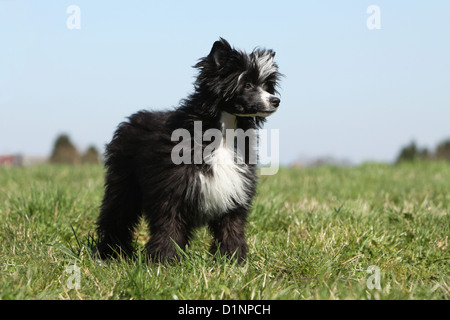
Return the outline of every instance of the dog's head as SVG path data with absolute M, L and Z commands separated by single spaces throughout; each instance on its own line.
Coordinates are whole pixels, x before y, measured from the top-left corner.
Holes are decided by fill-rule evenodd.
M 278 67 L 274 60 L 275 52 L 271 50 L 259 49 L 255 49 L 250 55 L 231 47 L 227 41 L 221 38 L 220 40 L 215 42 L 208 56 L 200 60 L 195 67 L 201 69 L 196 84 L 197 89 L 204 90 L 214 99 L 213 104 L 217 105 L 219 109 L 214 111 L 226 111 L 240 117 L 255 117 L 261 120 L 275 112 L 280 104 L 280 99 L 276 96 L 276 92 L 277 83 L 281 75 L 278 71 Z

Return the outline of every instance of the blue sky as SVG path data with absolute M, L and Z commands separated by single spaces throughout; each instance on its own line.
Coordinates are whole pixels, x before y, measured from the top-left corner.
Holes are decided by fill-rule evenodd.
M 394 161 L 401 146 L 414 140 L 421 146 L 431 148 L 450 135 L 450 1 L 365 1 L 361 0 L 283 1 L 105 1 L 0 0 L 0 154 L 18 153 L 49 156 L 54 140 L 59 133 L 67 133 L 81 151 L 93 144 L 102 149 L 111 138 L 117 124 L 136 111 L 144 108 L 158 110 L 170 108 L 191 92 L 195 71 L 192 67 L 199 58 L 208 54 L 213 43 L 221 36 L 238 48 L 250 51 L 257 46 L 272 48 L 277 52 L 276 59 L 285 78 L 281 82 L 281 105 L 279 111 L 268 119 L 266 129 L 280 129 L 280 161 L 286 165 L 301 157 L 315 158 L 329 155 L 359 163 L 366 161 Z M 381 30 L 369 30 L 365 24 L 370 15 L 366 11 L 371 4 L 380 7 Z M 67 29 L 66 22 L 70 15 L 66 11 L 70 5 L 77 5 L 81 11 L 80 30 Z

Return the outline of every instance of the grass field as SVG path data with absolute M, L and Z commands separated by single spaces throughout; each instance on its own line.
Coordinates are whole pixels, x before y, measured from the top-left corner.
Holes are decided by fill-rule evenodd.
M 249 254 L 246 264 L 240 266 L 212 257 L 208 252 L 210 237 L 205 228 L 199 230 L 180 262 L 171 265 L 147 263 L 142 253 L 134 260 L 121 260 L 99 263 L 92 255 L 94 224 L 103 192 L 103 169 L 99 166 L 40 166 L 25 168 L 0 168 L 0 299 L 450 299 L 450 259 L 449 250 L 450 220 L 450 164 L 429 162 L 398 165 L 368 164 L 351 168 L 324 167 L 299 169 L 281 169 L 277 175 L 262 177 L 248 227 Z M 148 235 L 142 227 L 137 232 L 137 245 L 142 249 Z M 369 273 L 369 266 L 380 271 Z M 371 288 L 370 284 L 379 284 L 379 289 Z

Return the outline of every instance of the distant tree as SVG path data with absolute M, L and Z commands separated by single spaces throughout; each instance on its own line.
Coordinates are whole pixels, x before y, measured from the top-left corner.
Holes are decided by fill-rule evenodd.
M 449 139 L 445 141 L 444 141 L 437 146 L 435 157 L 438 159 L 447 160 L 445 161 L 450 161 L 450 139 Z
M 431 152 L 426 148 L 419 150 L 419 159 L 422 160 L 432 160 L 433 158 L 433 153 L 429 153 Z
M 62 135 L 58 136 L 54 144 L 54 147 L 50 159 L 50 163 L 76 164 L 80 164 L 80 157 L 76 148 L 70 140 L 69 136 L 65 134 L 60 134 Z
M 90 146 L 84 154 L 81 159 L 83 164 L 96 164 L 100 162 L 100 158 L 99 153 L 95 146 Z
M 450 161 L 450 138 L 440 143 L 437 147 L 435 152 L 430 152 L 427 148 L 419 149 L 414 141 L 413 141 L 408 145 L 402 148 L 398 157 L 396 163 L 407 161 L 426 160 L 433 160 L 437 159 L 441 160 Z
M 417 147 L 416 143 L 413 140 L 410 144 L 402 148 L 396 162 L 398 163 L 406 161 L 414 161 L 420 159 L 420 153 L 421 153 Z

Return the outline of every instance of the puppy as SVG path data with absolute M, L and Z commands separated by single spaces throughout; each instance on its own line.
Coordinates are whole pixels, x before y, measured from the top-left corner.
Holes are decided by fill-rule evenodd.
M 250 55 L 232 47 L 221 37 L 213 46 L 208 56 L 201 59 L 195 66 L 199 72 L 194 85 L 194 92 L 174 110 L 162 112 L 141 111 L 129 117 L 127 121 L 120 124 L 106 150 L 105 157 L 106 174 L 105 181 L 105 192 L 97 222 L 98 243 L 97 252 L 101 258 L 113 257 L 123 253 L 129 256 L 133 251 L 133 231 L 142 214 L 150 229 L 150 239 L 146 245 L 149 258 L 154 261 L 166 260 L 177 256 L 176 245 L 184 250 L 195 228 L 207 225 L 213 236 L 211 251 L 214 255 L 219 249 L 222 256 L 235 257 L 240 263 L 245 259 L 248 248 L 245 238 L 245 227 L 248 214 L 256 192 L 257 176 L 257 161 L 251 161 L 255 152 L 255 147 L 248 138 L 248 143 L 237 147 L 232 144 L 238 138 L 226 139 L 227 133 L 238 131 L 245 134 L 262 126 L 266 118 L 277 110 L 281 101 L 276 95 L 277 83 L 281 75 L 274 60 L 275 51 L 256 48 Z

